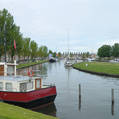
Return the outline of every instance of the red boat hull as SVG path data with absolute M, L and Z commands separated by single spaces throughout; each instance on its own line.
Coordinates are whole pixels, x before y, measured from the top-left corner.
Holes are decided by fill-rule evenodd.
M 2 100 L 2 101 L 18 105 L 25 106 L 30 106 L 34 105 L 34 106 L 38 104 L 40 105 L 43 104 L 49 103 L 54 101 L 56 96 L 56 88 L 55 86 L 51 86 L 51 87 L 41 89 L 28 92 L 8 92 L 0 91 L 0 100 Z

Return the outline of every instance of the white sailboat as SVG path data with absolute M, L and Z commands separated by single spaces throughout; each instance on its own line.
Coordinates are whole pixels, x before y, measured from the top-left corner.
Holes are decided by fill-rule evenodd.
M 69 43 L 68 45 L 68 55 L 64 64 L 65 67 L 71 67 L 73 64 L 70 59 L 69 48 Z M 69 42 L 69 32 L 67 30 L 67 41 Z

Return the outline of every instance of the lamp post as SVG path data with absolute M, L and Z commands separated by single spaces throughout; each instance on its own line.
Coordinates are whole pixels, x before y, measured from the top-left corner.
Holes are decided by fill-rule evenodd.
M 5 60 L 5 64 L 7 62 L 6 59 L 6 22 L 5 20 L 4 27 L 4 48 Z

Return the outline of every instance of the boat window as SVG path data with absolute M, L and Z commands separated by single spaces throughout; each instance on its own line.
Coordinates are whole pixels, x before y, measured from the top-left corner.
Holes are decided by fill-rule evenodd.
M 27 88 L 27 84 L 25 83 L 20 83 L 20 92 L 26 92 Z
M 8 65 L 7 71 L 7 75 L 13 75 L 14 73 L 14 66 L 10 66 Z
M 3 82 L 0 82 L 0 91 L 3 90 Z
M 39 79 L 35 79 L 35 89 L 39 89 L 42 88 L 42 81 L 39 77 Z
M 27 90 L 33 89 L 33 82 L 28 82 L 27 85 Z
M 36 80 L 36 87 L 37 89 L 40 88 L 40 80 Z
M 6 83 L 6 87 L 5 87 L 7 91 L 12 91 L 13 87 L 12 88 L 12 83 Z

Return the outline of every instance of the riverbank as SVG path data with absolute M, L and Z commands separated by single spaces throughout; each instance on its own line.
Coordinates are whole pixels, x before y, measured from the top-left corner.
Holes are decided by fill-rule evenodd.
M 119 63 L 115 63 L 101 62 L 83 62 L 75 64 L 74 63 L 73 68 L 74 68 L 78 70 L 93 74 L 105 76 L 115 77 L 119 77 Z
M 17 65 L 17 69 L 25 68 L 31 66 L 44 63 L 49 61 L 47 60 L 41 60 L 37 62 L 31 62 L 23 64 L 21 64 Z
M 0 103 L 0 119 L 57 119 L 57 118 L 50 116 L 45 115 L 38 112 L 36 112 L 26 109 L 16 106 L 1 102 Z

